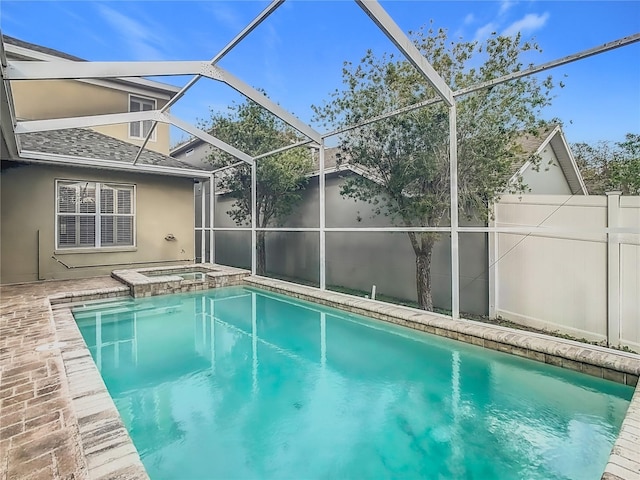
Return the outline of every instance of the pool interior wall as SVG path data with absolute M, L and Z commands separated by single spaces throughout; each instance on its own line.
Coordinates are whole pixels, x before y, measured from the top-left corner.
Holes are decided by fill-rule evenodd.
M 348 296 L 261 277 L 250 277 L 246 271 L 242 282 L 248 284 L 325 304 L 335 305 L 347 310 L 384 320 L 402 324 L 440 335 L 558 365 L 630 385 L 636 384 L 640 368 L 640 361 L 638 356 L 544 336 L 465 321 L 456 323 L 449 318 L 411 309 Z M 126 472 L 128 478 L 148 478 L 130 438 L 128 442 L 134 453 L 117 445 L 128 443 L 121 439 L 128 435 L 69 310 L 74 305 L 130 295 L 130 287 L 124 287 L 54 295 L 49 298 L 61 351 L 67 372 L 66 378 L 81 428 L 80 442 L 83 446 L 90 479 Z M 629 479 L 637 477 L 640 467 L 637 455 L 640 433 L 640 395 L 637 387 L 602 478 L 615 479 Z M 101 433 L 101 448 L 96 452 L 85 446 L 93 444 L 93 433 L 98 429 Z M 115 451 L 108 446 L 115 445 Z

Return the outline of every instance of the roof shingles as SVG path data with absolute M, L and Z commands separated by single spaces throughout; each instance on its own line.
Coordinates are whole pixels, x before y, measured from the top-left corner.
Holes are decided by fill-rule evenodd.
M 68 60 L 75 61 L 87 61 L 76 56 L 47 47 L 35 44 L 21 40 L 17 38 L 6 35 L 2 35 L 2 39 L 5 43 L 30 50 L 61 58 Z
M 27 151 L 59 155 L 129 163 L 134 161 L 140 147 L 92 130 L 76 128 L 38 132 L 19 135 L 22 150 Z M 146 149 L 141 153 L 138 163 L 142 165 L 153 165 L 179 168 L 198 169 L 191 165 L 171 157 Z

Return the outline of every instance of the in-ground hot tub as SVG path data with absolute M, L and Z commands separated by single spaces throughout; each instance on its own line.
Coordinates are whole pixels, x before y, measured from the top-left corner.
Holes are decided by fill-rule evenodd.
M 159 271 L 155 271 L 149 272 L 144 273 L 145 276 L 153 278 L 171 276 L 169 277 L 177 276 L 183 279 L 183 280 L 200 282 L 205 281 L 208 272 L 202 269 L 192 270 L 187 270 L 175 272 L 168 272 L 163 270 Z
M 182 265 L 124 270 L 117 270 L 112 272 L 112 276 L 129 286 L 133 297 L 145 297 L 164 294 L 194 291 L 240 284 L 244 277 L 250 275 L 249 271 L 227 266 L 214 264 L 188 264 Z

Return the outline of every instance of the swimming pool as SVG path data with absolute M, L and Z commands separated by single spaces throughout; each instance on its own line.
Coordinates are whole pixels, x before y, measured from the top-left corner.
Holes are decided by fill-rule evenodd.
M 111 306 L 94 306 L 73 310 L 78 325 L 151 478 L 388 478 L 600 478 L 634 388 L 521 358 L 371 320 L 329 308 L 254 289 L 233 287 L 202 292 L 123 301 Z

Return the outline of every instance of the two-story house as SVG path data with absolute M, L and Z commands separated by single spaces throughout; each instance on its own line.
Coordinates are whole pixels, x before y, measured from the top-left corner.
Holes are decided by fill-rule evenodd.
M 91 79 L 12 81 L 11 86 L 15 107 L 15 115 L 18 120 L 35 120 L 140 111 L 155 110 L 164 106 L 180 89 L 172 85 L 140 78 L 129 78 L 125 79 Z M 49 48 L 30 43 L 5 35 L 3 38 L 7 60 L 30 61 L 86 61 L 80 58 Z M 136 145 L 141 145 L 151 126 L 151 121 L 93 127 L 93 130 Z M 170 141 L 169 124 L 160 124 L 155 129 L 146 147 L 168 156 Z
M 13 283 L 48 279 L 79 278 L 104 274 L 124 265 L 142 266 L 194 260 L 193 182 L 208 175 L 169 156 L 169 125 L 159 123 L 134 167 L 133 162 L 151 126 L 150 120 L 89 128 L 64 128 L 13 134 L 9 113 L 19 122 L 153 110 L 161 108 L 179 91 L 178 87 L 141 78 L 113 79 L 13 80 L 3 83 L 3 143 L 1 169 L 0 283 Z M 3 35 L 2 68 L 4 78 L 13 61 L 76 62 L 83 60 L 71 55 Z M 15 139 L 15 149 L 8 146 Z

